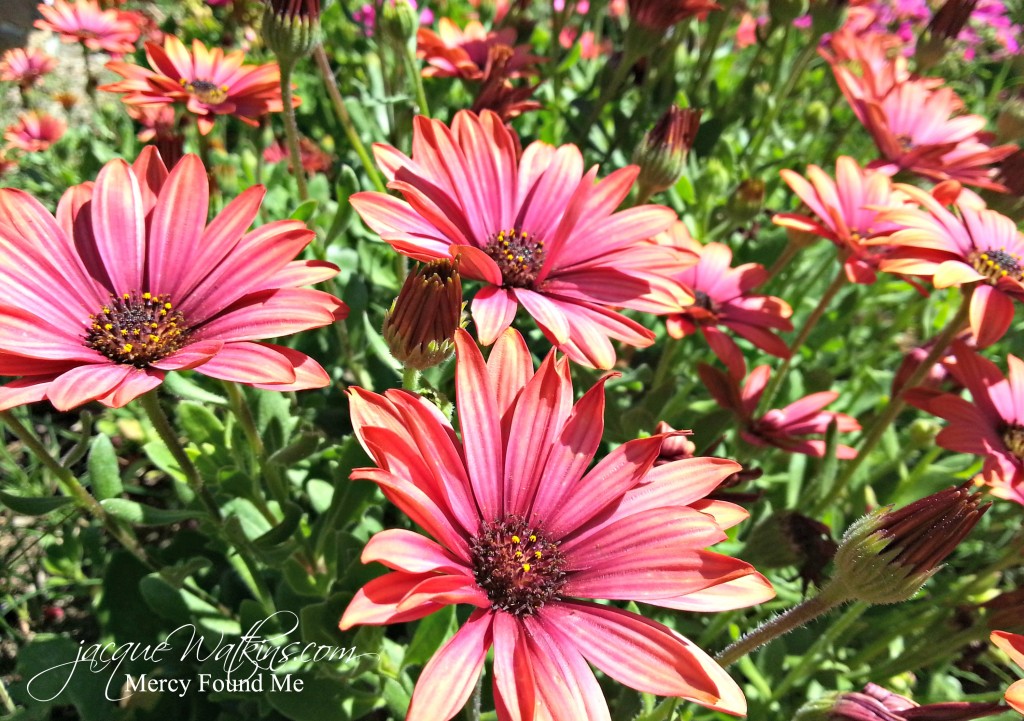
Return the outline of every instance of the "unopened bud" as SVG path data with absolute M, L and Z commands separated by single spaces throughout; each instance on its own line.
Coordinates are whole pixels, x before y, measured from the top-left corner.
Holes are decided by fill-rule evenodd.
M 830 119 L 830 111 L 827 105 L 819 100 L 814 100 L 807 104 L 805 111 L 805 118 L 806 124 L 809 130 L 822 130 L 827 126 Z
M 828 526 L 820 522 L 792 511 L 781 510 L 765 518 L 753 529 L 746 543 L 745 558 L 750 557 L 752 563 L 764 568 L 779 568 L 796 565 L 805 584 L 821 585 L 824 570 L 836 553 L 837 545 L 833 540 Z
M 321 0 L 268 0 L 265 9 L 261 28 L 264 42 L 269 49 L 275 53 L 282 65 L 290 64 L 308 55 L 319 44 L 321 37 L 320 14 Z
M 836 574 L 834 580 L 849 598 L 875 604 L 897 603 L 910 599 L 938 569 L 942 563 L 972 529 L 991 504 L 980 506 L 980 495 L 971 493 L 971 484 L 967 483 L 929 496 L 898 510 L 887 507 L 878 509 L 857 521 L 847 531 L 835 556 Z
M 987 703 L 956 702 L 920 705 L 908 698 L 869 682 L 861 692 L 833 693 L 806 704 L 798 712 L 793 721 L 968 721 L 1000 713 L 1004 709 L 999 704 Z
M 928 26 L 928 30 L 931 35 L 951 40 L 956 39 L 967 24 L 971 15 L 978 4 L 979 0 L 946 0 L 932 18 Z
M 415 4 L 405 0 L 384 0 L 378 22 L 378 27 L 387 41 L 400 48 L 404 48 L 416 38 L 419 25 L 419 18 Z
M 765 195 L 765 185 L 764 180 L 749 178 L 741 181 L 726 206 L 726 211 L 729 217 L 736 222 L 744 222 L 756 216 L 763 206 Z
M 686 158 L 689 151 L 693 146 L 699 126 L 701 110 L 671 106 L 662 116 L 654 127 L 646 133 L 642 141 L 633 154 L 632 162 L 641 168 L 638 180 L 641 189 L 648 194 L 659 193 L 675 185 L 683 175 L 686 167 Z
M 410 271 L 398 296 L 385 316 L 382 333 L 393 356 L 408 368 L 423 370 L 439 364 L 451 356 L 454 350 L 454 334 L 457 329 L 464 326 L 461 278 L 455 265 L 449 260 L 436 260 Z
M 769 0 L 768 5 L 769 15 L 773 24 L 780 27 L 788 25 L 797 18 L 805 14 L 807 10 L 807 0 Z
M 811 17 L 812 34 L 816 37 L 820 37 L 835 30 L 845 23 L 845 8 L 848 3 L 844 0 L 810 0 L 809 13 Z
M 654 464 L 658 466 L 675 461 L 694 457 L 697 448 L 687 435 L 673 435 L 664 439 L 658 456 Z M 654 434 L 661 434 L 672 433 L 676 431 L 672 426 L 661 420 L 654 428 Z

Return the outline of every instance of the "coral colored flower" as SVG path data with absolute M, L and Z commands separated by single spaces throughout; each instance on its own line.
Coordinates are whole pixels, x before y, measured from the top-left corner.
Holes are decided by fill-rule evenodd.
M 0 178 L 2 178 L 6 175 L 14 171 L 17 167 L 17 162 L 7 156 L 6 149 L 0 147 Z
M 33 110 L 20 115 L 17 121 L 7 128 L 4 136 L 10 146 L 29 152 L 37 152 L 45 150 L 62 137 L 67 128 L 67 124 L 64 120 L 41 112 L 37 112 Z
M 423 70 L 424 77 L 459 77 L 466 80 L 479 80 L 483 78 L 491 48 L 500 44 L 513 49 L 513 54 L 508 63 L 511 76 L 531 75 L 537 72 L 530 67 L 542 59 L 529 54 L 527 45 L 515 45 L 516 34 L 514 28 L 506 28 L 496 31 L 487 31 L 479 21 L 470 21 L 463 31 L 449 18 L 441 18 L 438 24 L 438 32 L 422 27 L 417 31 L 417 53 L 430 65 Z
M 537 321 L 546 336 L 575 362 L 603 368 L 610 368 L 616 358 L 609 337 L 640 347 L 653 343 L 654 333 L 612 309 L 621 307 L 653 313 L 675 313 L 693 299 L 668 275 L 682 263 L 680 252 L 647 241 L 669 227 L 677 215 L 666 207 L 646 205 L 615 213 L 636 180 L 638 169 L 631 165 L 596 183 L 597 167 L 584 173 L 583 156 L 574 144 L 555 148 L 541 142 L 532 143 L 520 156 L 518 138 L 492 113 L 474 114 L 464 111 L 457 113 L 450 129 L 439 121 L 419 117 L 415 119 L 411 159 L 388 145 L 375 145 L 376 156 L 393 189 L 403 193 L 404 201 L 375 191 L 355 194 L 350 200 L 365 222 L 399 252 L 421 261 L 459 257 L 461 276 L 485 283 L 472 302 L 472 313 L 481 342 L 488 346 L 511 324 L 520 303 Z
M 792 453 L 800 453 L 816 457 L 823 457 L 827 448 L 824 440 L 809 439 L 805 436 L 825 434 L 831 422 L 836 421 L 838 432 L 843 433 L 860 430 L 860 426 L 854 418 L 845 414 L 822 410 L 839 397 L 839 393 L 832 391 L 813 393 L 780 409 L 770 410 L 760 417 L 754 417 L 770 376 L 770 368 L 766 364 L 755 368 L 740 387 L 739 379 L 701 362 L 698 366 L 698 374 L 708 391 L 720 406 L 732 411 L 741 423 L 740 436 L 747 442 L 756 446 L 771 445 Z M 842 460 L 856 457 L 856 449 L 838 443 L 836 456 Z
M 957 363 L 957 378 L 971 392 L 972 401 L 968 401 L 958 395 L 945 394 L 934 397 L 918 394 L 908 394 L 908 401 L 925 411 L 950 422 L 938 435 L 935 442 L 942 447 L 960 453 L 969 453 L 984 457 L 983 478 L 991 486 L 993 495 L 1024 504 L 1024 362 L 1012 354 L 1008 358 L 1009 374 L 1005 378 L 996 365 L 959 342 L 955 347 Z
M 140 34 L 139 28 L 127 15 L 117 10 L 102 10 L 95 0 L 77 0 L 73 3 L 63 0 L 54 0 L 53 5 L 39 4 L 38 11 L 44 18 L 35 21 L 35 27 L 58 33 L 64 42 L 83 42 L 87 48 L 96 51 L 104 51 L 119 56 L 133 51 Z
M 169 169 L 173 168 L 184 155 L 184 135 L 183 130 L 185 117 L 179 119 L 172 105 L 147 105 L 145 106 L 127 106 L 127 113 L 143 127 L 137 134 L 137 138 L 141 141 L 155 145 L 164 163 Z
M 302 137 L 299 142 L 301 163 L 305 171 L 309 173 L 325 172 L 331 168 L 333 161 L 331 155 L 324 151 L 313 141 L 306 137 Z M 263 152 L 264 160 L 269 163 L 286 162 L 291 163 L 288 149 L 282 142 L 276 141 L 268 147 Z
M 833 65 L 833 71 L 839 86 L 858 118 L 870 134 L 886 162 L 877 165 L 891 174 L 904 169 L 938 181 L 949 180 L 1005 192 L 1006 188 L 994 180 L 992 166 L 1018 149 L 1013 145 L 990 146 L 991 134 L 984 132 L 987 120 L 979 115 L 959 114 L 964 105 L 953 90 L 947 87 L 935 87 L 935 78 L 925 78 L 898 82 L 881 95 L 877 95 L 875 89 L 844 67 Z
M 720 10 L 721 6 L 711 0 L 628 0 L 630 22 L 644 29 L 660 32 L 666 31 L 684 20 L 694 16 L 704 16 L 708 11 Z
M 511 79 L 515 74 L 513 70 L 514 50 L 508 45 L 496 45 L 489 48 L 486 67 L 480 83 L 476 98 L 471 109 L 475 114 L 487 110 L 494 112 L 506 122 L 526 112 L 539 109 L 542 104 L 530 99 L 537 86 L 523 85 L 517 86 L 513 84 Z
M 57 59 L 40 50 L 31 48 L 27 49 L 16 48 L 6 51 L 0 61 L 0 80 L 17 83 L 23 89 L 31 87 L 43 76 L 52 71 L 57 65 Z
M 124 62 L 110 62 L 106 67 L 126 79 L 99 88 L 104 91 L 126 93 L 122 100 L 129 105 L 184 104 L 196 117 L 200 132 L 205 135 L 212 129 L 216 114 L 230 114 L 253 126 L 258 126 L 257 118 L 268 113 L 283 111 L 279 66 L 275 63 L 260 65 L 244 65 L 244 53 L 236 51 L 225 54 L 221 48 L 208 49 L 198 40 L 194 40 L 191 54 L 177 37 L 168 34 L 162 47 L 153 43 L 146 43 L 146 54 L 152 70 Z
M 732 251 L 725 245 L 716 242 L 702 245 L 690 236 L 683 222 L 675 223 L 670 231 L 656 238 L 655 242 L 669 245 L 697 257 L 697 262 L 673 276 L 695 296 L 694 304 L 666 318 L 667 331 L 674 338 L 681 338 L 700 331 L 716 355 L 729 369 L 734 376 L 740 378 L 745 374 L 745 364 L 742 352 L 735 342 L 719 328 L 724 327 L 749 341 L 762 350 L 778 357 L 788 358 L 790 354 L 786 343 L 771 331 L 792 331 L 792 325 L 788 319 L 793 314 L 790 306 L 782 299 L 753 293 L 767 278 L 767 272 L 761 264 L 751 263 L 732 268 Z
M 994 631 L 990 637 L 991 642 L 1007 654 L 1017 666 L 1024 670 L 1024 636 L 1003 631 Z M 1024 680 L 1020 680 L 1013 683 L 1006 692 L 1005 699 L 1010 706 L 1020 713 L 1024 714 Z
M 693 458 L 653 467 L 665 437 L 654 436 L 622 444 L 587 473 L 603 432 L 604 390 L 601 381 L 574 406 L 568 363 L 551 353 L 536 372 L 522 336 L 510 330 L 498 341 L 486 364 L 470 335 L 457 332 L 456 392 L 461 439 L 438 410 L 420 397 L 397 389 L 380 396 L 353 387 L 349 402 L 356 436 L 379 467 L 354 470 L 352 479 L 372 481 L 435 540 L 407 530 L 386 530 L 372 537 L 361 555 L 364 563 L 377 561 L 393 570 L 359 589 L 341 620 L 341 628 L 415 621 L 453 603 L 476 607 L 466 623 L 423 669 L 413 695 L 406 721 L 447 721 L 459 711 L 471 694 L 490 648 L 494 647 L 494 692 L 499 720 L 535 718 L 611 721 L 607 705 L 587 661 L 615 680 L 646 693 L 680 697 L 729 714 L 745 713 L 742 691 L 714 661 L 684 637 L 637 614 L 581 599 L 633 600 L 671 609 L 714 611 L 744 607 L 773 597 L 771 586 L 746 563 L 704 549 L 726 538 L 723 529 L 745 519 L 746 512 L 731 504 L 703 498 L 739 465 L 722 459 Z
M 61 411 L 95 400 L 116 408 L 159 385 L 167 371 L 191 369 L 212 377 L 273 390 L 299 390 L 327 386 L 330 378 L 314 360 L 292 349 L 253 341 L 327 325 L 347 314 L 344 304 L 324 292 L 299 288 L 335 276 L 337 267 L 318 261 L 292 261 L 315 235 L 298 221 L 273 222 L 247 233 L 265 192 L 261 185 L 243 192 L 207 226 L 209 188 L 205 168 L 196 155 L 186 156 L 169 174 L 154 149 L 146 148 L 132 167 L 119 159 L 106 164 L 94 182 L 72 187 L 62 197 L 55 217 L 28 194 L 12 189 L 0 189 L 0 255 L 12 261 L 0 265 L 0 376 L 22 376 L 0 388 L 0 410 L 46 399 Z
M 970 310 L 970 326 L 980 348 L 986 347 L 1003 337 L 1012 322 L 1015 309 L 1014 300 L 1024 300 L 1024 237 L 1012 220 L 992 210 L 981 207 L 969 196 L 961 195 L 955 206 L 956 213 L 949 211 L 932 195 L 913 186 L 897 185 L 897 189 L 906 194 L 922 208 L 905 208 L 886 212 L 881 220 L 903 227 L 887 237 L 866 242 L 891 244 L 894 249 L 880 265 L 882 271 L 929 278 L 936 288 L 965 285 L 973 286 Z
M 893 192 L 891 180 L 886 174 L 861 168 L 854 159 L 842 155 L 836 162 L 836 180 L 831 179 L 819 166 L 809 165 L 806 173 L 807 179 L 790 170 L 782 170 L 780 174 L 797 196 L 812 211 L 813 216 L 796 213 L 776 214 L 772 220 L 778 225 L 814 234 L 832 241 L 840 250 L 847 276 L 851 282 L 870 284 L 876 280 L 876 269 L 889 250 L 885 246 L 864 244 L 869 237 L 897 229 L 890 223 L 881 222 L 878 217 L 884 209 L 902 206 L 907 201 L 902 195 Z

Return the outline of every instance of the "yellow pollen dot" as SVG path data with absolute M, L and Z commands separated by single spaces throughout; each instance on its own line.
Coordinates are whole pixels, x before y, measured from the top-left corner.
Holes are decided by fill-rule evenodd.
M 154 342 L 161 340 L 159 335 L 149 334 L 149 339 Z
M 164 304 L 164 308 L 168 310 L 170 310 L 174 307 L 173 306 L 170 302 L 168 302 Z
M 124 300 L 130 300 L 131 297 L 130 294 L 126 293 L 122 296 Z
M 142 296 L 144 300 L 149 300 L 152 298 L 151 293 L 147 292 L 144 292 Z
M 127 343 L 122 347 L 122 351 L 126 353 L 131 352 L 133 348 L 133 344 Z
M 153 323 L 151 323 L 150 326 L 151 328 L 155 329 L 159 327 L 159 324 L 155 322 Z
M 542 557 L 542 552 L 538 550 L 537 552 L 536 550 L 534 554 L 537 559 L 543 558 Z
M 528 539 L 532 542 L 536 542 L 537 541 L 537 537 L 535 534 L 531 534 Z
M 166 316 L 167 314 L 167 310 L 163 309 L 159 312 L 162 316 Z
M 103 329 L 108 331 L 113 329 L 113 325 L 109 323 L 105 324 L 104 323 Z M 98 328 L 98 324 L 96 327 Z
M 525 563 L 521 566 L 525 572 L 529 572 L 531 570 L 531 566 L 529 563 Z
M 513 554 L 515 558 L 521 558 L 523 555 L 524 554 L 520 551 L 517 551 Z
M 105 314 L 109 314 L 111 311 L 109 307 L 105 306 L 104 305 L 103 312 Z
M 124 329 L 123 328 L 120 332 L 120 333 L 122 336 L 126 336 L 128 335 L 128 331 Z
M 521 543 L 521 540 L 519 536 L 515 535 L 512 536 L 512 541 L 515 543 Z

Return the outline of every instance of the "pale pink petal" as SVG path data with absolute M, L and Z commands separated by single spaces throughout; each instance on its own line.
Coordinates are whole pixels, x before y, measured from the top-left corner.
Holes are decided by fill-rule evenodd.
M 477 292 L 471 304 L 471 311 L 473 319 L 480 341 L 483 345 L 490 345 L 508 328 L 514 319 L 518 304 L 512 291 L 492 285 L 486 286 Z

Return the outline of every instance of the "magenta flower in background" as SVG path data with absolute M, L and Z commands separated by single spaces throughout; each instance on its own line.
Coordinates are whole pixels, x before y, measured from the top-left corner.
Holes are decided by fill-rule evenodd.
M 21 114 L 14 123 L 7 127 L 4 136 L 9 146 L 27 152 L 42 152 L 61 139 L 67 128 L 67 123 L 63 119 L 52 116 L 47 113 L 33 110 Z
M 861 425 L 850 415 L 822 410 L 840 396 L 838 392 L 828 391 L 811 394 L 780 409 L 773 409 L 758 417 L 756 413 L 770 377 L 770 369 L 768 365 L 757 366 L 740 385 L 742 377 L 736 378 L 706 364 L 699 363 L 698 373 L 706 388 L 720 406 L 733 412 L 741 424 L 740 438 L 756 447 L 770 445 L 786 451 L 817 457 L 825 456 L 826 441 L 806 438 L 811 435 L 824 435 L 830 423 L 835 421 L 839 433 L 858 431 Z M 838 443 L 836 456 L 841 459 L 854 458 L 857 454 L 855 448 Z
M 132 167 L 120 159 L 109 162 L 94 182 L 71 187 L 62 197 L 55 217 L 26 192 L 0 189 L 0 254 L 15 261 L 0 265 L 0 376 L 21 376 L 0 388 L 0 410 L 47 399 L 61 411 L 95 400 L 117 408 L 159 385 L 168 371 L 191 369 L 212 377 L 282 392 L 327 386 L 330 377 L 314 360 L 290 348 L 255 342 L 329 324 L 346 316 L 347 306 L 324 292 L 300 288 L 333 277 L 339 270 L 328 262 L 292 260 L 315 236 L 299 221 L 277 221 L 247 233 L 266 191 L 259 185 L 244 192 L 207 225 L 209 187 L 206 170 L 196 155 L 185 156 L 169 174 L 155 150 L 146 148 Z

